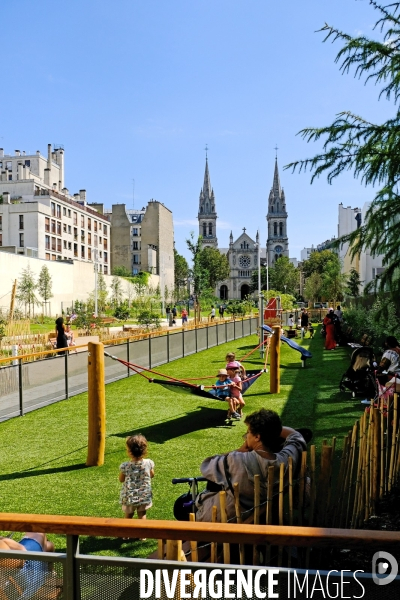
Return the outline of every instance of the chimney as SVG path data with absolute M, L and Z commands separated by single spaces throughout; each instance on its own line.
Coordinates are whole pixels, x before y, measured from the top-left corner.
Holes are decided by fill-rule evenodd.
M 50 175 L 51 169 L 49 168 L 45 168 L 44 171 L 44 184 L 48 186 L 50 186 Z
M 2 148 L 0 148 L 0 158 L 4 157 L 4 149 Z
M 78 202 L 80 201 L 80 197 L 79 193 L 75 193 L 74 195 L 74 199 L 77 203 Z
M 55 183 L 53 183 L 53 190 L 55 190 L 56 192 L 57 188 L 57 184 Z
M 20 156 L 21 152 L 20 154 L 20 150 L 15 150 L 15 154 L 16 156 Z
M 7 181 L 7 173 L 9 172 L 5 171 L 3 171 L 1 172 L 0 181 Z
M 61 189 L 63 190 L 61 190 L 64 195 L 68 195 L 68 190 L 65 186 L 64 188 Z
M 25 156 L 26 154 L 25 150 L 24 152 L 23 150 L 22 155 Z
M 4 192 L 3 195 L 3 204 L 10 204 L 10 192 Z
M 86 191 L 87 190 L 83 189 L 79 191 L 81 200 L 85 202 L 86 204 Z
M 36 153 L 37 156 L 40 156 L 40 150 L 37 150 Z
M 52 155 L 51 144 L 48 144 L 48 155 L 47 166 L 50 171 L 51 169 L 52 159 Z
M 22 163 L 18 163 L 17 168 L 17 176 L 18 180 L 22 180 L 23 178 L 23 165 Z

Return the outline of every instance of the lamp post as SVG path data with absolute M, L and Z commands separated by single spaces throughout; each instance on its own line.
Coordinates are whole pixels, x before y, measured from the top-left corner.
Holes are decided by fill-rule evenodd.
M 190 314 L 190 302 L 191 284 L 192 280 L 189 276 L 187 279 L 187 291 L 188 295 L 187 306 L 188 318 Z
M 95 303 L 94 310 L 94 315 L 97 319 L 98 315 L 98 250 L 94 249 L 94 261 L 95 283 L 95 290 L 94 299 Z
M 256 242 L 257 252 L 258 274 L 258 299 L 259 317 L 259 321 L 260 343 L 263 338 L 263 301 L 262 303 L 263 297 L 261 287 L 261 247 L 259 235 L 259 231 L 257 231 Z M 262 359 L 264 351 L 262 345 L 260 348 L 260 355 Z

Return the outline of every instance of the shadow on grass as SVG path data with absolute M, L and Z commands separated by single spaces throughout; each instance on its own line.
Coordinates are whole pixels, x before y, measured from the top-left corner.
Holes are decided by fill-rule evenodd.
M 151 439 L 152 443 L 162 444 L 174 438 L 180 437 L 193 432 L 218 426 L 223 426 L 228 404 L 220 401 L 220 406 L 214 408 L 200 407 L 180 417 L 174 419 L 168 420 L 146 427 L 141 427 L 137 429 L 132 429 L 122 432 L 113 434 L 111 437 L 125 438 L 128 436 L 140 433 L 144 435 L 147 439 Z
M 67 472 L 89 468 L 83 463 L 79 463 L 77 464 L 64 466 L 45 469 L 30 470 L 28 471 L 12 473 L 0 475 L 0 481 L 5 481 L 45 475 L 57 473 Z

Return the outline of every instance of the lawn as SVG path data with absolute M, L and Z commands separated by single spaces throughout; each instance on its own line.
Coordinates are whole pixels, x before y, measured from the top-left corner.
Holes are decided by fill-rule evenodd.
M 118 472 L 120 463 L 125 460 L 125 436 L 135 433 L 143 433 L 149 441 L 149 455 L 156 464 L 156 476 L 153 481 L 154 501 L 147 517 L 155 519 L 171 519 L 174 499 L 187 489 L 186 485 L 173 486 L 170 479 L 200 474 L 199 465 L 204 457 L 238 447 L 246 428 L 243 422 L 236 422 L 231 428 L 224 425 L 225 405 L 219 402 L 171 392 L 137 375 L 106 386 L 107 432 L 105 466 L 96 468 L 85 468 L 87 436 L 87 393 L 0 424 L 0 477 L 2 485 L 2 512 L 11 512 L 120 517 Z M 314 340 L 305 339 L 302 343 L 314 353 L 304 370 L 301 366 L 300 355 L 283 344 L 281 354 L 281 393 L 276 395 L 269 394 L 269 374 L 262 375 L 247 392 L 245 414 L 264 406 L 280 412 L 285 425 L 310 427 L 314 432 L 314 442 L 319 448 L 324 440 L 336 435 L 340 440 L 361 414 L 361 404 L 338 392 L 338 382 L 349 361 L 347 348 L 328 352 L 323 350 L 323 341 L 317 330 Z M 180 378 L 213 375 L 224 365 L 226 351 L 236 351 L 239 359 L 250 351 L 257 343 L 257 336 L 251 336 L 179 360 L 158 368 L 161 372 Z M 153 541 L 146 542 L 88 538 L 83 540 L 81 551 L 145 557 L 156 545 Z M 257 351 L 244 362 L 248 369 L 263 366 Z M 65 538 L 53 536 L 57 549 L 65 548 Z

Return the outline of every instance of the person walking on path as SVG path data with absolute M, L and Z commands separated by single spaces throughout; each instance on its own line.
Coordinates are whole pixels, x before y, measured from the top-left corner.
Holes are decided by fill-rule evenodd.
M 211 321 L 214 321 L 216 312 L 215 309 L 214 305 L 211 306 L 211 311 L 209 315 L 211 319 Z
M 332 307 L 328 313 L 325 317 L 323 321 L 323 325 L 325 326 L 326 335 L 325 340 L 325 349 L 332 350 L 336 348 L 335 331 L 335 324 L 334 322 L 336 318 L 334 314 Z
M 127 438 L 126 443 L 126 449 L 129 460 L 120 465 L 119 480 L 123 485 L 120 494 L 120 503 L 126 519 L 132 519 L 136 510 L 139 519 L 146 519 L 146 512 L 152 505 L 152 497 L 151 480 L 154 476 L 154 462 L 150 459 L 145 458 L 147 452 L 148 444 L 146 438 L 142 435 L 135 435 Z
M 58 317 L 55 322 L 56 328 L 56 336 L 57 334 L 56 343 L 56 348 L 59 349 L 67 348 L 68 346 L 68 342 L 63 317 Z M 59 352 L 58 355 L 65 354 L 65 352 Z

